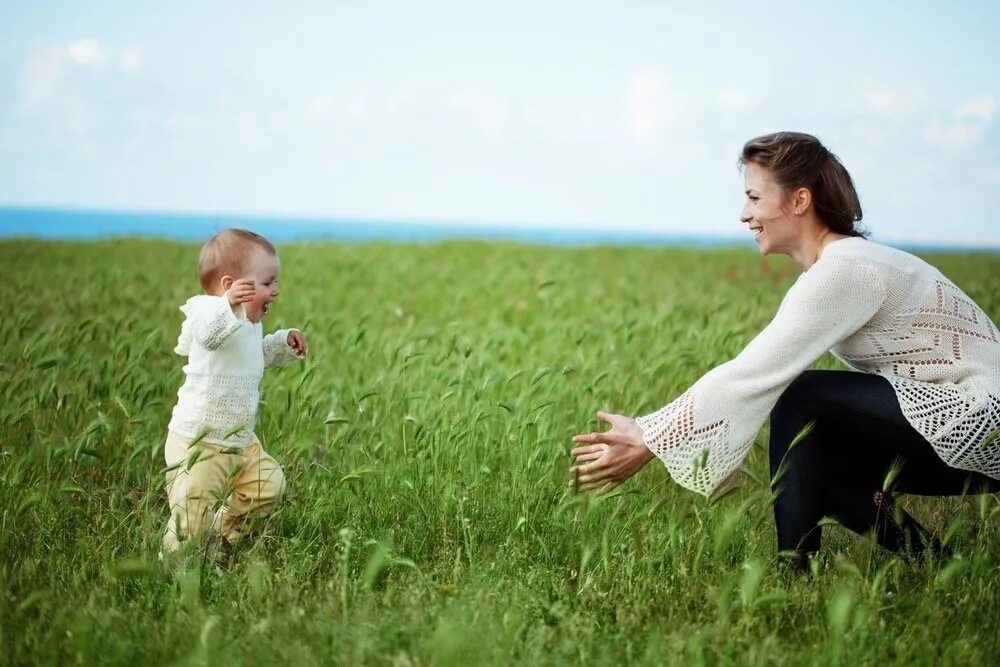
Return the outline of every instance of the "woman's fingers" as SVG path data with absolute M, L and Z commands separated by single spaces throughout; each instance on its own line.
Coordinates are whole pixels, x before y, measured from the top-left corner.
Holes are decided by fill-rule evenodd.
M 594 461 L 599 459 L 604 456 L 604 451 L 603 450 L 583 454 L 575 455 L 574 457 L 577 464 L 584 462 Z
M 570 473 L 576 475 L 586 475 L 592 472 L 600 469 L 608 465 L 607 462 L 601 462 L 599 457 L 591 462 L 573 466 L 570 470 Z
M 606 431 L 604 432 L 599 432 L 577 435 L 572 438 L 572 442 L 582 443 L 607 444 L 611 445 L 616 444 L 627 444 L 631 441 L 626 437 L 613 431 Z
M 613 468 L 609 467 L 605 464 L 600 465 L 596 464 L 589 464 L 582 468 L 590 468 L 587 472 L 576 476 L 576 481 L 583 485 L 591 485 L 596 482 L 607 480 L 617 475 L 617 470 Z
M 623 415 L 601 411 L 596 412 L 599 421 L 609 424 L 616 427 L 621 420 L 625 418 Z
M 571 456 L 576 457 L 583 455 L 594 453 L 602 453 L 606 450 L 606 446 L 602 444 L 594 444 L 590 445 L 585 445 L 573 448 L 570 453 Z
M 568 486 L 572 487 L 579 491 L 591 491 L 598 490 L 601 492 L 605 492 L 619 486 L 624 480 L 616 475 L 614 471 L 604 471 L 600 474 L 580 475 L 576 475 L 569 481 Z
M 610 487 L 617 486 L 620 482 L 616 481 L 614 482 L 610 482 L 606 480 L 592 480 L 585 482 L 579 482 L 578 489 L 582 491 L 592 491 L 596 490 L 605 491 Z

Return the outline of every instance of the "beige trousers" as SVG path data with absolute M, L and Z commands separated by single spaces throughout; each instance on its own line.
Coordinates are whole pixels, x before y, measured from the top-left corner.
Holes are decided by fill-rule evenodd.
M 231 544 L 241 539 L 245 521 L 250 518 L 266 516 L 281 498 L 285 489 L 285 478 L 280 466 L 256 441 L 240 449 L 206 443 L 189 444 L 191 440 L 168 431 L 165 447 L 165 459 L 167 464 L 166 487 L 171 514 L 163 539 L 163 551 L 174 551 L 180 542 L 195 536 L 218 536 Z

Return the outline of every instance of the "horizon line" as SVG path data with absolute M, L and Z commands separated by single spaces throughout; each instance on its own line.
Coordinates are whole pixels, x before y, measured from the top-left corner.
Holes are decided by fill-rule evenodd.
M 179 217 L 205 221 L 229 219 L 269 222 L 293 221 L 315 227 L 317 232 L 332 231 L 349 224 L 367 224 L 386 231 L 390 230 L 432 233 L 433 238 L 366 238 L 356 233 L 347 241 L 383 240 L 391 242 L 408 242 L 457 238 L 503 239 L 552 244 L 552 236 L 562 237 L 560 245 L 572 245 L 570 238 L 574 235 L 590 236 L 590 242 L 581 238 L 579 245 L 591 244 L 595 241 L 614 244 L 616 235 L 627 237 L 632 241 L 616 242 L 620 245 L 634 245 L 641 240 L 671 242 L 675 245 L 687 243 L 717 247 L 727 245 L 754 247 L 753 239 L 735 234 L 723 234 L 716 231 L 659 230 L 646 227 L 625 227 L 608 224 L 601 226 L 572 226 L 555 223 L 505 222 L 482 220 L 466 220 L 401 218 L 396 219 L 367 216 L 327 216 L 312 214 L 210 211 L 183 209 L 104 208 L 95 206 L 27 204 L 0 202 L 0 223 L 4 213 L 18 212 L 23 213 L 105 215 L 119 217 L 133 215 L 141 217 Z M 904 249 L 988 252 L 1000 252 L 1000 239 L 980 243 L 931 239 L 915 239 L 881 238 L 872 233 L 873 241 Z M 28 238 L 71 239 L 129 237 L 163 237 L 155 234 L 127 231 L 78 235 L 6 234 L 7 230 L 0 224 L 0 239 Z M 321 240 L 322 236 L 299 236 L 295 240 Z M 448 231 L 460 236 L 448 236 Z M 326 235 L 326 240 L 338 240 Z

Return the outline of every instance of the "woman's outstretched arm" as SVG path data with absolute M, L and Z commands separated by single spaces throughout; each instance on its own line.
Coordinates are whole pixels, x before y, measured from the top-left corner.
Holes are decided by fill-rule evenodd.
M 722 481 L 738 471 L 754 439 L 784 388 L 828 350 L 866 324 L 878 311 L 885 298 L 885 286 L 876 268 L 853 258 L 834 256 L 814 264 L 789 290 L 773 320 L 734 359 L 711 370 L 679 397 L 658 411 L 636 419 L 615 415 L 604 415 L 613 428 L 605 433 L 582 434 L 573 439 L 583 446 L 573 449 L 575 481 L 584 489 L 614 487 L 636 472 L 654 455 L 660 458 L 677 484 L 709 496 Z M 651 455 L 642 460 L 639 444 L 648 449 Z

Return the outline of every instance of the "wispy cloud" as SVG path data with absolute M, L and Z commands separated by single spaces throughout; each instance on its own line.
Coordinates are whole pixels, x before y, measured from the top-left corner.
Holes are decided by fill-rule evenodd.
M 926 95 L 920 88 L 892 88 L 869 82 L 862 85 L 859 96 L 862 108 L 875 115 L 891 119 L 898 119 L 923 110 Z
M 682 90 L 672 86 L 665 75 L 655 70 L 643 70 L 634 74 L 627 85 L 626 106 L 629 126 L 633 139 L 640 144 L 654 143 L 663 136 L 672 124 L 687 111 L 690 101 L 688 95 Z
M 84 67 L 102 67 L 109 63 L 110 55 L 106 47 L 101 44 L 99 40 L 91 38 L 87 38 L 71 42 L 63 48 L 70 61 Z
M 922 134 L 923 138 L 929 143 L 950 150 L 955 150 L 963 148 L 981 136 L 984 131 L 984 126 L 979 123 L 963 121 L 957 121 L 943 122 L 939 120 L 932 120 L 925 125 Z
M 143 62 L 143 55 L 141 50 L 135 46 L 127 46 L 120 51 L 118 61 L 119 68 L 124 72 L 129 73 L 133 73 L 138 71 L 142 68 Z
M 57 84 L 62 77 L 65 66 L 64 50 L 59 47 L 52 47 L 34 58 L 26 65 L 22 77 L 21 108 L 26 111 L 32 109 L 46 99 L 52 96 Z
M 144 63 L 141 49 L 136 46 L 127 46 L 120 49 L 111 48 L 95 38 L 85 38 L 66 43 L 49 46 L 29 59 L 22 72 L 20 104 L 22 111 L 29 112 L 48 100 L 58 96 L 60 86 L 72 79 L 74 70 L 99 70 L 116 71 L 131 74 L 139 71 Z
M 996 99 L 991 95 L 986 95 L 981 97 L 969 100 L 958 107 L 955 114 L 958 119 L 967 119 L 988 122 L 992 121 L 996 113 L 997 105 Z
M 992 95 L 985 95 L 962 102 L 954 111 L 949 120 L 933 119 L 924 126 L 922 137 L 929 143 L 948 150 L 958 150 L 966 147 L 984 135 L 996 112 L 996 101 Z
M 746 91 L 740 88 L 732 87 L 719 91 L 716 96 L 716 101 L 720 106 L 729 111 L 740 112 L 746 112 L 755 110 L 761 105 L 761 98 Z
M 507 124 L 509 103 L 505 98 L 494 93 L 476 89 L 464 89 L 454 92 L 449 96 L 448 103 L 451 108 L 457 110 L 472 121 L 475 126 L 486 135 L 494 136 L 503 131 Z
M 635 139 L 640 142 L 655 139 L 662 130 L 667 110 L 668 98 L 665 82 L 660 74 L 653 72 L 644 72 L 634 76 L 628 87 L 627 100 L 631 130 Z

